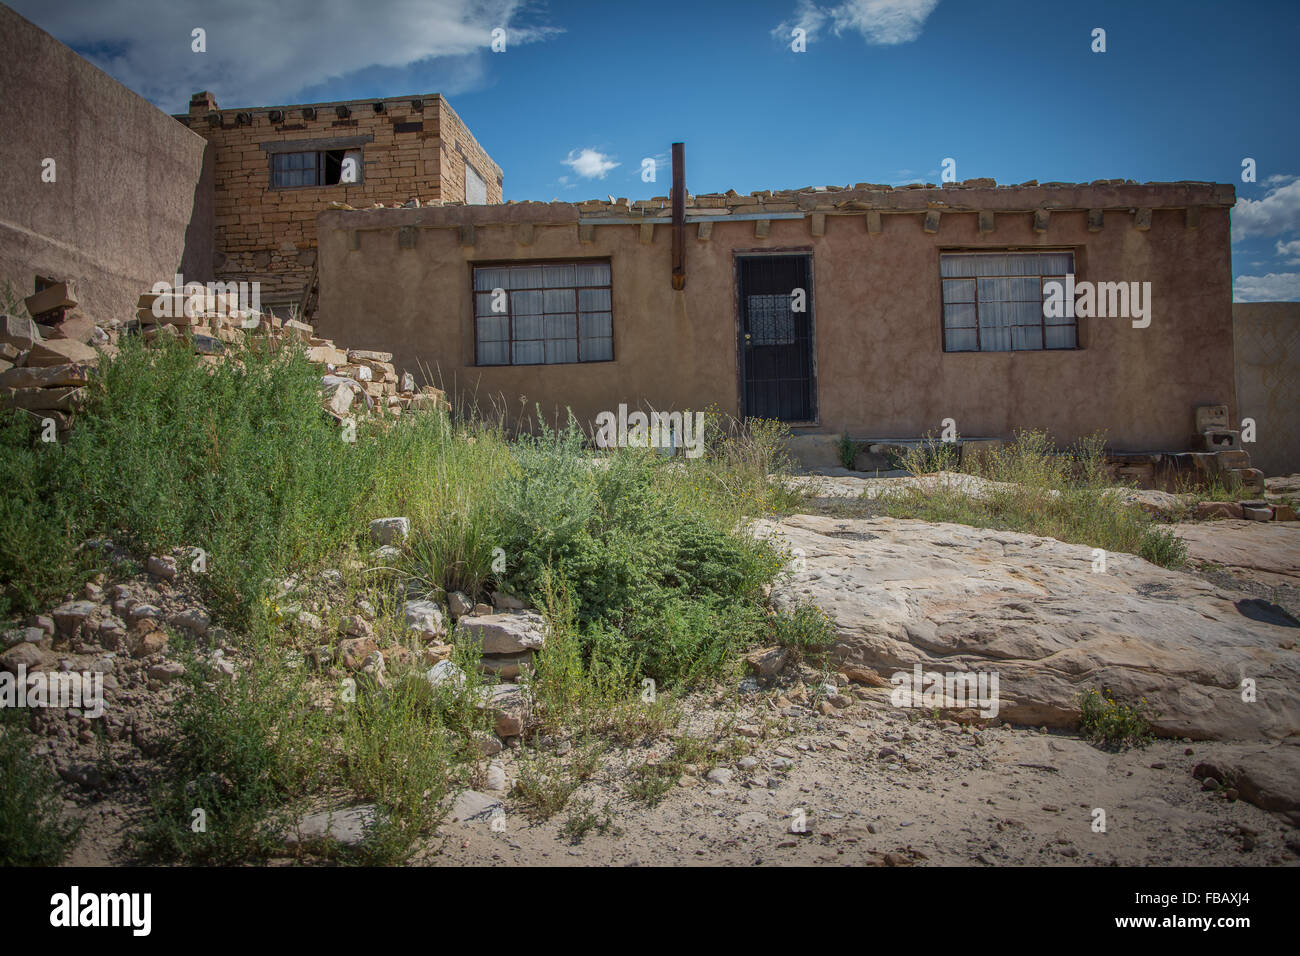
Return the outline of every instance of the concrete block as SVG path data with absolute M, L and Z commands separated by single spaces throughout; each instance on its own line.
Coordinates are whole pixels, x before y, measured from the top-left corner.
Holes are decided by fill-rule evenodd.
M 1194 410 L 1195 425 L 1194 431 L 1199 434 L 1211 429 L 1226 429 L 1230 427 L 1229 410 L 1226 404 L 1196 406 Z
M 1230 471 L 1234 469 L 1246 469 L 1251 467 L 1251 460 L 1249 454 L 1242 449 L 1228 451 L 1213 452 L 1213 457 L 1217 470 L 1224 471 Z
M 1207 430 L 1198 434 L 1196 441 L 1199 448 L 1209 451 L 1219 452 L 1240 450 L 1240 431 L 1226 428 L 1216 428 Z
M 788 454 L 805 470 L 843 467 L 839 452 L 839 436 L 826 434 L 791 435 L 787 442 L 786 449 Z

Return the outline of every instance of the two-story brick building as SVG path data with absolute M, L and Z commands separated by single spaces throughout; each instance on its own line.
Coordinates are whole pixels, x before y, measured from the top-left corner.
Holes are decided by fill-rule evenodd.
M 194 94 L 187 113 L 175 117 L 211 144 L 214 167 L 214 278 L 218 281 L 259 281 L 262 307 L 298 302 L 311 279 L 316 259 L 315 218 L 334 201 L 357 207 L 452 203 L 481 204 L 502 202 L 502 172 L 443 97 L 435 94 L 381 99 L 221 110 L 211 92 Z

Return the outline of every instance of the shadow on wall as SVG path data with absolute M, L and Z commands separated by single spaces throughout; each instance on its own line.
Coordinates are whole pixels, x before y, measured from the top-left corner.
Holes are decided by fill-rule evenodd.
M 1300 302 L 1274 302 L 1270 303 L 1233 303 L 1235 370 L 1239 419 L 1252 418 L 1256 426 L 1256 442 L 1244 446 L 1251 456 L 1252 464 L 1269 476 L 1286 475 L 1300 472 Z
M 195 184 L 184 240 L 184 249 L 178 271 L 189 279 L 205 282 L 214 278 L 215 236 L 213 226 L 215 213 L 214 208 L 214 172 L 215 168 L 214 149 L 209 143 L 204 149 L 201 176 Z

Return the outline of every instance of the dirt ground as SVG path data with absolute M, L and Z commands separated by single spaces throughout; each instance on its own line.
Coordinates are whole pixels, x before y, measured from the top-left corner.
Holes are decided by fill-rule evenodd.
M 1074 737 L 1001 727 L 967 733 L 957 724 L 895 709 L 882 690 L 831 719 L 809 712 L 785 719 L 790 733 L 755 743 L 756 768 L 736 771 L 725 785 L 689 777 L 654 808 L 628 800 L 624 764 L 642 762 L 651 752 L 623 753 L 575 793 L 575 799 L 616 807 L 611 832 L 591 832 L 578 842 L 561 833 L 566 813 L 532 825 L 505 801 L 505 828 L 496 833 L 488 820 L 448 824 L 414 862 L 436 865 L 1041 865 L 1296 865 L 1300 860 L 1300 832 L 1261 809 L 1202 790 L 1190 771 L 1223 744 L 1161 741 L 1147 748 L 1112 755 Z M 1104 811 L 1105 832 L 1094 830 L 1097 809 Z M 755 711 L 773 711 L 768 694 Z M 807 825 L 795 833 L 800 810 Z

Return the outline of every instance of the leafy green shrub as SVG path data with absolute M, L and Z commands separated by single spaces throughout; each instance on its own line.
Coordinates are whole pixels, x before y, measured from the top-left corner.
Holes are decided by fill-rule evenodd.
M 584 452 L 581 432 L 571 424 L 567 430 L 520 441 L 516 449 L 518 468 L 502 485 L 497 537 L 506 553 L 510 583 L 522 593 L 539 593 L 551 574 L 562 577 L 581 631 L 608 646 L 612 627 L 630 640 L 621 648 L 645 675 L 670 683 L 719 672 L 728 653 L 757 637 L 759 624 L 753 611 L 762 596 L 762 586 L 780 569 L 776 551 L 735 528 L 729 507 L 712 508 L 709 496 L 681 494 L 691 468 L 643 450 L 629 450 L 593 459 Z
M 772 616 L 772 635 L 775 643 L 792 651 L 798 660 L 821 655 L 834 643 L 836 633 L 834 623 L 826 613 L 815 605 L 804 602 L 789 611 L 779 611 Z
M 0 866 L 54 866 L 60 864 L 71 851 L 82 828 L 81 822 L 64 819 L 61 797 L 52 774 L 31 751 L 33 736 L 20 724 L 27 714 L 16 710 L 0 711 Z
M 225 865 L 263 857 L 275 850 L 290 822 L 291 800 L 317 791 L 329 780 L 326 744 L 330 715 L 313 705 L 311 689 L 301 668 L 287 668 L 282 652 L 269 644 L 258 647 L 253 661 L 229 679 L 216 677 L 193 655 L 186 662 L 185 687 L 173 710 L 174 734 L 164 755 L 166 773 L 152 792 L 153 817 L 141 833 L 139 848 L 159 859 Z M 206 828 L 195 830 L 195 809 L 202 809 Z
M 52 556 L 58 551 L 74 562 L 79 542 L 101 532 L 141 553 L 155 552 L 183 545 L 207 552 L 206 596 L 215 611 L 233 623 L 247 623 L 268 578 L 279 568 L 312 564 L 357 535 L 379 438 L 375 426 L 361 422 L 355 443 L 346 442 L 320 408 L 319 373 L 294 349 L 268 354 L 254 347 L 238 352 L 238 360 L 207 366 L 181 344 L 149 349 L 130 338 L 91 387 L 91 399 L 71 433 L 58 443 L 35 443 L 18 428 L 3 429 L 0 480 L 18 493 L 6 496 L 5 510 L 27 515 L 0 538 L 0 586 L 17 607 L 29 607 L 66 589 L 69 575 Z
M 839 438 L 837 442 L 837 452 L 842 465 L 846 469 L 852 470 L 858 454 L 861 448 L 861 444 L 850 439 L 845 432 Z
M 1124 749 L 1132 747 L 1146 747 L 1154 738 L 1150 724 L 1151 712 L 1144 697 L 1136 705 L 1114 701 L 1108 690 L 1104 694 L 1093 687 L 1077 696 L 1081 712 L 1080 726 L 1082 733 L 1096 745 L 1116 749 Z

